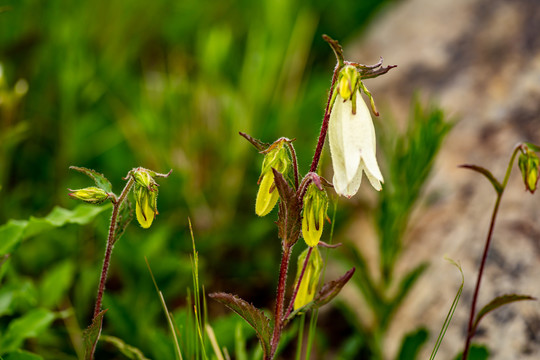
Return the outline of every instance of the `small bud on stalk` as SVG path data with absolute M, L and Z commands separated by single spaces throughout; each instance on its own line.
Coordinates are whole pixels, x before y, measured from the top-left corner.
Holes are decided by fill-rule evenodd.
M 273 143 L 268 149 L 264 151 L 265 157 L 263 161 L 261 174 L 258 181 L 259 187 L 257 195 L 255 208 L 257 216 L 265 216 L 273 209 L 279 199 L 279 195 L 274 182 L 273 168 L 282 174 L 287 178 L 288 173 L 291 168 L 291 161 L 286 146 L 287 139 L 282 138 Z
M 538 180 L 539 174 L 539 164 L 540 162 L 537 154 L 527 145 L 523 145 L 521 148 L 521 153 L 518 160 L 518 165 L 522 175 L 526 190 L 532 193 L 536 192 Z
M 307 245 L 311 247 L 317 246 L 321 238 L 323 230 L 324 221 L 327 217 L 328 201 L 328 197 L 324 188 L 321 190 L 313 183 L 309 185 L 309 186 L 303 200 L 304 204 L 303 208 L 302 229 L 303 237 Z
M 143 228 L 149 228 L 158 212 L 157 207 L 158 185 L 154 179 L 155 173 L 149 170 L 142 168 L 137 168 L 132 173 L 133 179 L 135 180 L 134 191 L 136 202 L 136 216 L 139 223 Z
M 68 194 L 73 198 L 84 201 L 88 203 L 95 204 L 100 204 L 106 200 L 111 196 L 107 192 L 97 187 L 88 187 L 86 188 L 74 190 L 70 189 L 68 190 L 72 192 Z

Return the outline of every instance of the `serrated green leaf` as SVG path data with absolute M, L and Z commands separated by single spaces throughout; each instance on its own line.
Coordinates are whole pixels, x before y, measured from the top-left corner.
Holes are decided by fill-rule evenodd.
M 56 265 L 51 269 L 47 271 L 42 280 L 40 286 L 40 293 L 41 303 L 44 307 L 51 308 L 58 304 L 63 297 L 65 296 L 73 281 L 75 266 L 71 260 L 66 260 Z
M 108 309 L 104 309 L 96 316 L 94 318 L 91 325 L 83 331 L 83 336 L 85 351 L 85 360 L 92 360 L 94 356 L 95 350 L 101 333 L 103 317 L 107 310 Z
M 537 300 L 533 297 L 528 295 L 507 294 L 495 298 L 481 309 L 476 316 L 471 332 L 473 335 L 476 331 L 476 329 L 481 319 L 488 313 L 498 308 L 507 304 L 519 301 L 528 300 Z
M 50 325 L 55 318 L 55 314 L 48 310 L 39 308 L 30 311 L 21 317 L 14 320 L 10 323 L 3 337 L 0 341 L 0 353 L 6 353 L 18 349 L 22 344 L 25 339 L 37 336 Z
M 150 360 L 145 357 L 143 353 L 137 348 L 127 344 L 122 340 L 116 337 L 110 336 L 105 336 L 105 335 L 101 337 L 101 340 L 110 344 L 117 348 L 119 351 L 129 359 L 138 360 Z
M 283 176 L 279 171 L 272 169 L 273 171 L 275 184 L 280 196 L 280 198 L 277 224 L 278 226 L 278 235 L 288 246 L 292 246 L 298 239 L 300 235 L 301 225 L 301 204 L 294 190 L 287 182 Z
M 0 239 L 3 239 L 0 243 L 0 256 L 10 253 L 20 242 L 31 237 L 54 228 L 63 226 L 67 224 L 73 223 L 81 225 L 86 224 L 93 220 L 100 213 L 110 208 L 111 204 L 100 206 L 95 206 L 82 204 L 71 210 L 59 207 L 55 207 L 46 217 L 42 218 L 30 217 L 29 220 L 11 220 L 0 227 Z
M 460 167 L 470 169 L 479 173 L 483 175 L 490 181 L 494 188 L 499 195 L 502 191 L 502 186 L 500 183 L 489 170 L 480 166 L 467 164 L 463 164 L 465 165 L 460 165 Z
M 238 314 L 252 326 L 256 333 L 265 354 L 269 359 L 271 349 L 270 342 L 272 331 L 270 324 L 270 321 L 263 312 L 244 300 L 235 295 L 224 293 L 213 293 L 208 295 L 215 300 L 223 304 Z
M 82 167 L 70 166 L 70 169 L 72 169 L 80 172 L 87 175 L 95 181 L 96 186 L 108 193 L 112 193 L 112 186 L 110 182 L 103 174 L 99 173 L 94 170 Z
M 2 359 L 6 360 L 43 360 L 43 357 L 40 356 L 36 354 L 21 350 L 17 350 L 9 353 Z
M 422 346 L 425 344 L 428 338 L 428 331 L 424 327 L 410 333 L 406 334 L 402 342 L 400 350 L 396 359 L 399 360 L 413 360 L 417 359 L 417 358 Z

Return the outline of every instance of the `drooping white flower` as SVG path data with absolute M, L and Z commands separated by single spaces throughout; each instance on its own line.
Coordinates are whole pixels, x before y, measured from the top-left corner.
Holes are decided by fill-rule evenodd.
M 383 178 L 376 160 L 376 139 L 374 127 L 370 112 L 362 98 L 359 89 L 351 99 L 344 100 L 340 94 L 337 95 L 330 116 L 328 134 L 334 172 L 333 183 L 336 193 L 350 198 L 356 194 L 360 186 L 364 171 L 372 186 L 379 192 L 382 188 Z M 352 102 L 355 101 L 356 113 L 353 115 Z

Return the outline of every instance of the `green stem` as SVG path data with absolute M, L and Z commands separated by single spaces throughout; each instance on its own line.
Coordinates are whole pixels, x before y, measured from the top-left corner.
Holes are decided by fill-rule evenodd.
M 467 360 L 472 338 L 474 334 L 472 330 L 478 297 L 482 278 L 489 249 L 492 239 L 493 232 L 502 197 L 510 176 L 513 164 L 518 151 L 522 145 L 520 145 L 515 148 L 506 171 L 505 177 L 500 190 L 497 194 L 497 198 L 495 204 L 492 215 L 489 229 L 480 266 L 472 302 L 468 325 L 467 336 L 463 353 L 462 360 Z

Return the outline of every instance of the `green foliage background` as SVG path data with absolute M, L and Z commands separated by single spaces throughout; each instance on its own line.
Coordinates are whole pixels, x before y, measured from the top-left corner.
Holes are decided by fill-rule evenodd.
M 180 309 L 185 303 L 186 288 L 191 284 L 190 251 L 187 216 L 193 220 L 200 257 L 201 278 L 208 291 L 232 291 L 262 307 L 270 307 L 274 294 L 279 250 L 274 223 L 269 219 L 257 219 L 253 210 L 261 159 L 237 132 L 243 131 L 269 142 L 283 135 L 295 139 L 302 173 L 307 171 L 318 133 L 335 58 L 320 36 L 326 32 L 344 45 L 356 38 L 376 11 L 388 1 L 288 1 L 284 0 L 242 1 L 69 1 L 12 0 L 0 2 L 0 59 L 9 88 L 20 78 L 28 81 L 28 92 L 18 105 L 3 112 L 0 121 L 0 222 L 47 215 L 56 204 L 71 209 L 78 205 L 67 196 L 67 189 L 89 186 L 88 178 L 67 169 L 71 165 L 89 167 L 106 174 L 119 194 L 125 174 L 136 165 L 163 172 L 173 169 L 171 177 L 160 182 L 159 216 L 149 231 L 131 225 L 115 249 L 104 307 L 109 308 L 104 329 L 130 344 L 136 344 L 148 357 L 161 358 L 172 351 L 160 305 L 143 258 L 147 257 L 171 309 Z M 108 222 L 106 210 L 92 223 L 84 226 L 70 225 L 29 239 L 18 247 L 1 273 L 6 283 L 16 287 L 21 301 L 11 302 L 0 320 L 0 332 L 5 332 L 8 322 L 35 307 L 74 310 L 79 328 L 88 324 L 95 295 Z M 63 323 L 56 321 L 51 331 L 30 343 L 29 348 L 47 358 L 70 359 L 75 356 Z M 60 294 L 49 295 L 54 279 L 60 279 Z M 368 54 L 368 59 L 353 59 L 362 62 L 377 60 L 380 54 Z

